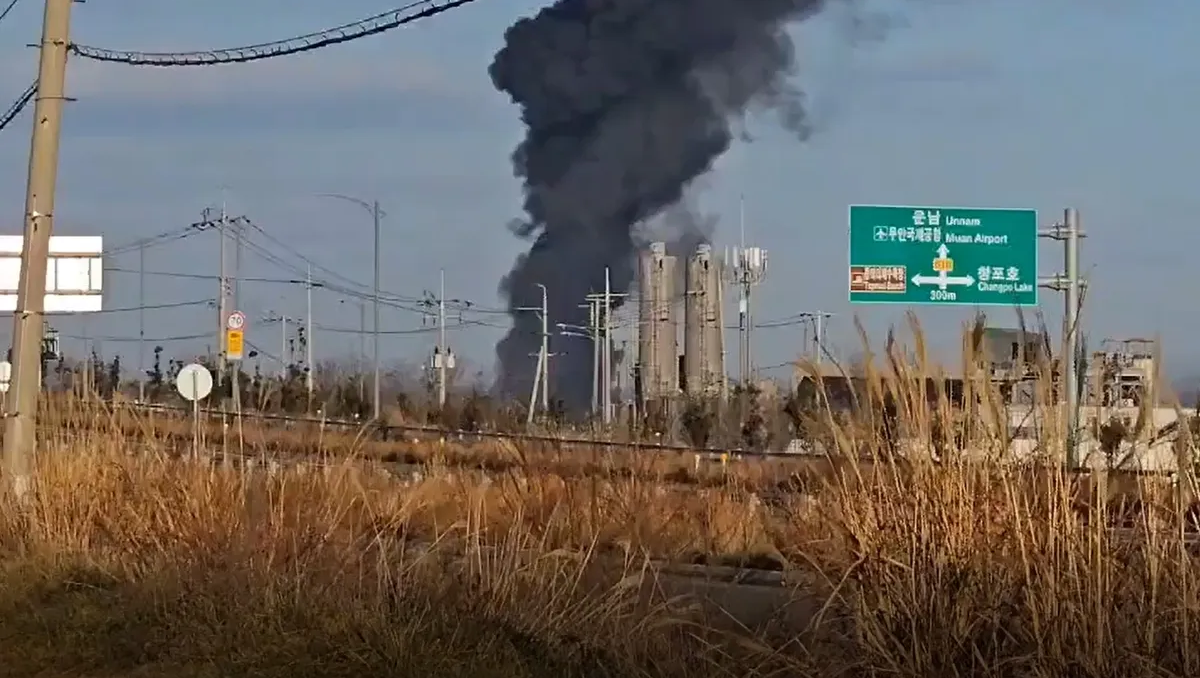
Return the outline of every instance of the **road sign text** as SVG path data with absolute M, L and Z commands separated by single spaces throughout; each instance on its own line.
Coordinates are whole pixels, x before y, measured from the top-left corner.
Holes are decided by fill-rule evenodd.
M 1031 306 L 1037 305 L 1037 214 L 1032 210 L 934 207 L 850 206 L 849 298 L 852 303 L 884 303 Z

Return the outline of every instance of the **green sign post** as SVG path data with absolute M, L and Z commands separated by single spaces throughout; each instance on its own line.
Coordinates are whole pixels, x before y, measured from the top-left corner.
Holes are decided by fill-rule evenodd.
M 1038 227 L 1036 210 L 1018 209 L 979 209 L 942 207 L 854 206 L 849 208 L 849 300 L 853 303 L 887 303 L 921 305 L 1036 306 L 1038 302 Z

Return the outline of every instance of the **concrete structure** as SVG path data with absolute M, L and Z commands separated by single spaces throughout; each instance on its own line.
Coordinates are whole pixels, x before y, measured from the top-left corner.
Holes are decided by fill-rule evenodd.
M 677 297 L 676 290 L 677 261 L 675 257 L 667 255 L 665 243 L 655 242 L 639 259 L 639 277 L 638 370 L 641 400 L 645 401 L 673 397 L 679 392 Z
M 723 333 L 721 325 L 721 300 L 720 287 L 723 283 L 720 258 L 714 255 L 710 245 L 701 244 L 687 262 L 684 319 L 684 389 L 690 396 L 715 397 L 721 393 L 724 376 L 723 353 Z

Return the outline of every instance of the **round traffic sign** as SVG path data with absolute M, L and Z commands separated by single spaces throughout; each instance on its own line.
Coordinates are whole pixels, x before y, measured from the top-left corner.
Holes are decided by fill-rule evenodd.
M 245 314 L 240 311 L 234 311 L 227 318 L 226 328 L 230 330 L 240 330 L 244 328 L 246 320 Z
M 196 401 L 204 399 L 211 393 L 213 386 L 213 379 L 209 370 L 202 365 L 194 363 L 181 368 L 176 378 L 176 387 L 181 396 L 188 401 Z

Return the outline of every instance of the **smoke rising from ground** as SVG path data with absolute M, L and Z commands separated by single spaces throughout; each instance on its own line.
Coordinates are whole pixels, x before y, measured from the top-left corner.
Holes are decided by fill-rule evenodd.
M 512 156 L 515 174 L 525 183 L 524 218 L 512 226 L 515 234 L 533 242 L 499 286 L 512 312 L 513 328 L 497 347 L 499 391 L 508 397 L 529 397 L 542 325 L 536 313 L 516 309 L 541 306 L 541 284 L 547 287 L 551 323 L 586 324 L 585 294 L 603 291 L 605 267 L 609 267 L 613 292 L 628 293 L 634 280 L 637 227 L 680 202 L 692 181 L 708 172 L 735 139 L 735 123 L 751 109 L 771 110 L 785 128 L 804 138 L 809 132 L 801 93 L 790 82 L 796 50 L 784 26 L 813 16 L 825 3 L 821 0 L 561 0 L 510 27 L 489 71 L 495 85 L 518 105 L 528 133 Z M 589 405 L 593 351 L 585 340 L 553 337 L 550 388 L 572 411 Z

